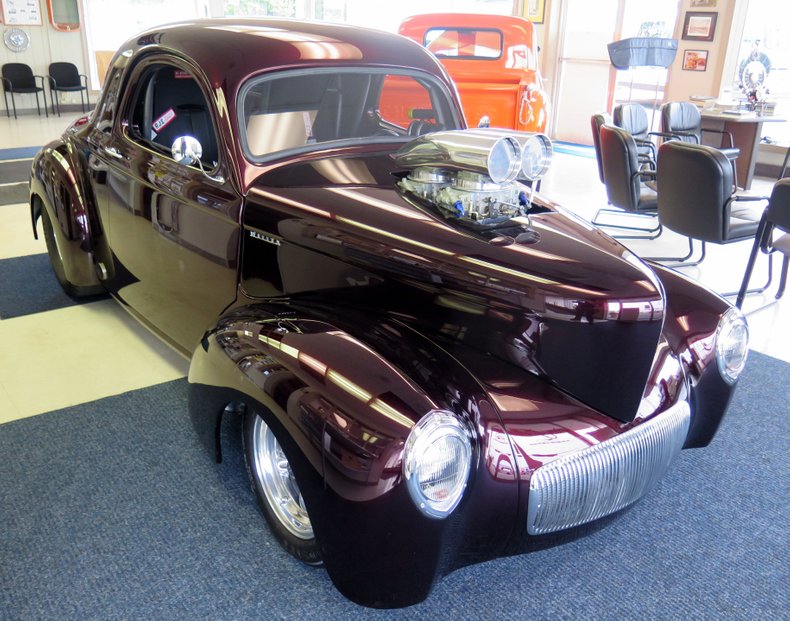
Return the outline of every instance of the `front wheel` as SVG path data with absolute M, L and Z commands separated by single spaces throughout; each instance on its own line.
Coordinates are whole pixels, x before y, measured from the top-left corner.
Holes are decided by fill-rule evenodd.
M 271 429 L 258 414 L 248 410 L 244 417 L 243 434 L 246 463 L 252 486 L 260 508 L 272 532 L 284 548 L 297 559 L 311 565 L 321 565 L 321 557 L 313 531 L 309 515 L 289 460 Z

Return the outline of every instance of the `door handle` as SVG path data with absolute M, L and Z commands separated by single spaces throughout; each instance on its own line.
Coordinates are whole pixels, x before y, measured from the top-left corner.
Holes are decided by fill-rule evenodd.
M 107 154 L 117 159 L 123 159 L 123 155 L 116 148 L 112 147 L 106 147 L 104 150 L 106 154 Z

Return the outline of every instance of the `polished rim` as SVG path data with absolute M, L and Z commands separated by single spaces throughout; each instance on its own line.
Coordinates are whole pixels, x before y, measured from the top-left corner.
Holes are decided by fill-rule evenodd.
M 295 537 L 305 540 L 312 539 L 314 534 L 304 502 L 292 470 L 288 461 L 273 433 L 260 417 L 256 416 L 253 429 L 253 448 L 255 473 L 266 497 L 269 506 L 280 523 Z

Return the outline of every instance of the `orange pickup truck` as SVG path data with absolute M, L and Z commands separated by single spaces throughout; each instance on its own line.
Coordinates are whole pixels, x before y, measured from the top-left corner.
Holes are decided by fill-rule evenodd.
M 477 14 L 433 13 L 409 17 L 400 24 L 399 33 L 420 43 L 437 56 L 457 85 L 467 122 L 471 126 L 477 125 L 508 128 L 531 132 L 544 132 L 547 124 L 548 104 L 537 62 L 537 50 L 532 22 L 521 17 Z

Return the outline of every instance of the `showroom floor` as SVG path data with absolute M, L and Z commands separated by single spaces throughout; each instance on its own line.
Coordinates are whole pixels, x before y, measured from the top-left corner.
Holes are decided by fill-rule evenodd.
M 4 344 L 0 361 L 0 423 L 22 418 L 183 377 L 187 373 L 188 363 L 132 320 L 113 300 L 102 300 L 9 318 L 0 317 L 0 341 Z M 604 187 L 598 180 L 595 159 L 558 153 L 552 169 L 543 184 L 543 193 L 588 219 L 606 203 Z M 752 349 L 790 362 L 790 302 L 786 299 L 749 317 Z M 747 242 L 728 246 L 709 246 L 708 257 L 700 267 L 683 269 L 687 274 L 720 291 L 738 289 L 751 244 Z M 34 240 L 31 233 L 28 207 L 23 203 L 0 208 L 0 260 L 37 256 L 46 252 L 43 240 Z M 58 135 L 76 115 L 44 118 L 29 115 L 14 119 L 0 118 L 0 149 L 40 146 Z M 626 241 L 640 255 L 664 255 L 684 252 L 686 241 L 679 236 L 667 232 L 660 241 Z M 755 193 L 769 193 L 773 181 L 760 179 L 753 184 Z M 747 298 L 747 310 L 759 305 L 761 296 Z M 753 283 L 762 282 L 762 270 L 756 270 Z

